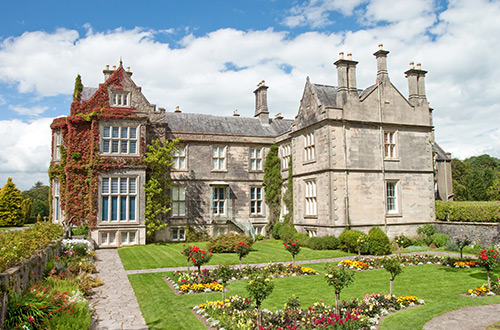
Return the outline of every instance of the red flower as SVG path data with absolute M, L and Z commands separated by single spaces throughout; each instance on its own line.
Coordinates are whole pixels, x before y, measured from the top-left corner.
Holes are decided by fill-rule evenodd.
M 295 246 L 295 242 L 292 242 L 292 246 Z
M 486 251 L 487 250 L 482 250 L 481 253 L 485 253 Z
M 34 320 L 33 316 L 29 316 L 28 319 L 29 322 L 34 322 Z
M 212 250 L 209 250 L 210 253 L 212 253 Z

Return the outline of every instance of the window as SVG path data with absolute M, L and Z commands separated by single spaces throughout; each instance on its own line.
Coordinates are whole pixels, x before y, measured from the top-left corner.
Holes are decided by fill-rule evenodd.
M 112 245 L 116 245 L 116 232 L 101 232 L 101 246 Z
M 262 149 L 252 148 L 250 148 L 250 170 L 262 170 Z
M 253 187 L 249 190 L 251 190 L 251 202 L 250 213 L 253 215 L 261 215 L 262 213 L 262 188 L 260 187 Z
M 306 203 L 305 214 L 307 216 L 317 216 L 317 208 L 316 187 L 316 181 L 306 181 L 305 184 L 305 205 Z
M 392 131 L 388 132 L 384 132 L 384 157 L 386 158 L 393 159 L 397 158 L 396 149 L 396 132 Z
M 181 186 L 175 186 L 171 187 L 172 198 L 171 215 L 174 216 L 185 216 L 186 212 L 185 195 L 185 187 Z
M 117 92 L 114 92 L 110 93 L 110 105 L 116 107 L 129 107 L 130 101 L 129 103 L 129 99 L 130 93 Z
M 226 147 L 213 147 L 212 158 L 213 170 L 225 170 L 226 168 Z
M 136 219 L 137 200 L 136 177 L 103 177 L 101 183 L 101 194 L 102 198 L 101 211 L 101 220 L 114 222 L 117 221 L 135 221 Z
M 172 236 L 172 240 L 175 241 L 184 241 L 185 239 L 185 229 L 183 228 L 174 228 L 171 230 Z
M 284 145 L 279 148 L 281 148 L 280 152 L 281 160 L 281 169 L 283 170 L 288 169 L 290 160 L 291 148 L 292 147 L 288 144 L 289 145 Z
M 226 209 L 227 187 L 223 186 L 224 187 L 212 187 L 212 215 L 218 216 L 222 216 L 226 215 Z
M 53 182 L 54 196 L 53 200 L 54 206 L 54 219 L 57 224 L 61 219 L 60 200 L 60 185 L 59 180 L 54 180 Z
M 309 237 L 317 237 L 317 231 L 312 229 L 306 229 L 306 232 Z
M 255 235 L 262 235 L 266 234 L 264 232 L 264 227 L 262 226 L 256 226 L 254 227 L 255 231 Z
M 186 146 L 180 146 L 178 150 L 174 151 L 172 159 L 173 163 L 172 168 L 176 170 L 182 170 L 186 169 Z
M 386 184 L 386 195 L 387 213 L 390 214 L 398 213 L 398 188 L 397 181 L 387 181 Z
M 54 133 L 53 158 L 53 160 L 61 160 L 61 153 L 60 146 L 61 146 L 63 141 L 62 137 L 62 133 L 58 131 Z
M 121 244 L 124 245 L 131 245 L 136 244 L 136 232 L 134 231 L 132 232 L 121 232 Z
M 304 161 L 313 161 L 315 158 L 315 147 L 314 132 L 307 134 L 304 137 Z
M 137 135 L 137 131 L 138 127 L 112 126 L 104 126 L 102 130 L 101 139 L 102 143 L 101 148 L 102 153 L 108 154 L 125 155 L 138 155 L 137 147 L 138 141 Z
M 288 209 L 285 201 L 285 197 L 287 192 L 287 182 L 285 182 L 282 187 L 281 210 L 280 214 L 280 218 L 283 219 L 286 214 L 288 214 Z

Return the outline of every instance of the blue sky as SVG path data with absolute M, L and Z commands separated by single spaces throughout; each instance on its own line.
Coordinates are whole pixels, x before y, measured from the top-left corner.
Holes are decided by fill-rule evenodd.
M 269 87 L 269 104 L 272 115 L 279 112 L 292 119 L 297 111 L 306 77 L 317 83 L 336 85 L 336 71 L 333 65 L 340 51 L 353 53 L 353 58 L 358 61 L 357 80 L 358 88 L 366 88 L 375 81 L 375 61 L 372 55 L 380 42 L 390 51 L 388 65 L 391 81 L 406 96 L 407 84 L 404 74 L 410 61 L 421 62 L 423 68 L 429 72 L 426 78 L 427 95 L 433 109 L 437 140 L 445 150 L 460 158 L 486 153 L 500 157 L 500 140 L 498 95 L 500 70 L 494 55 L 500 52 L 499 2 L 484 0 L 413 0 L 401 1 L 383 0 L 229 1 L 214 0 L 210 1 L 45 1 L 11 1 L 2 5 L 0 16 L 0 151 L 0 186 L 11 176 L 20 188 L 27 189 L 38 180 L 49 182 L 46 174 L 50 158 L 50 123 L 56 116 L 68 115 L 75 75 L 81 74 L 85 86 L 96 86 L 102 82 L 104 65 L 117 65 L 121 56 L 134 73 L 133 78 L 151 102 L 172 111 L 178 104 L 184 112 L 230 115 L 234 109 L 247 116 L 253 115 L 253 88 L 263 79 Z

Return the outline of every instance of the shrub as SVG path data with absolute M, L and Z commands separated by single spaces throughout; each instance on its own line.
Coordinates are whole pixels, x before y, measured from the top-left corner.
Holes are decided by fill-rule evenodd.
M 340 268 L 335 265 L 327 263 L 325 267 L 327 272 L 325 274 L 325 278 L 329 286 L 331 286 L 334 288 L 335 298 L 335 305 L 337 314 L 340 315 L 339 300 L 340 302 L 340 294 L 342 290 L 350 285 L 354 280 L 354 276 L 355 276 L 354 272 L 349 270 L 344 267 L 340 267 Z
M 338 240 L 339 238 L 339 249 L 346 252 L 355 253 L 357 252 L 357 241 L 359 237 L 363 235 L 361 232 L 353 230 L 347 230 L 345 231 L 339 235 Z
M 339 240 L 337 237 L 333 236 L 325 236 L 323 237 L 307 237 L 306 239 L 302 240 L 301 239 L 301 244 L 306 247 L 310 248 L 314 250 L 333 250 L 337 249 L 339 244 Z
M 300 243 L 295 239 L 287 239 L 283 244 L 285 248 L 292 256 L 293 260 L 293 264 L 295 264 L 295 257 L 300 251 Z
M 198 273 L 200 273 L 201 272 L 200 267 L 205 264 L 209 262 L 212 256 L 212 250 L 208 251 L 202 250 L 198 247 L 194 246 L 193 247 L 190 254 L 191 258 L 191 263 L 198 268 Z
M 358 254 L 366 254 L 370 253 L 370 247 L 368 237 L 368 235 L 361 235 L 357 240 L 357 246 Z
M 432 243 L 436 245 L 438 248 L 441 247 L 445 246 L 451 241 L 449 236 L 445 234 L 437 233 L 433 235 L 432 236 Z
M 368 237 L 368 241 L 370 254 L 375 255 L 384 255 L 389 254 L 391 250 L 391 246 L 390 241 L 387 235 L 379 228 L 373 227 L 369 232 Z
M 432 237 L 436 232 L 436 228 L 431 224 L 425 224 L 424 226 L 420 227 L 418 227 L 417 232 L 419 234 L 419 238 L 422 239 L 425 244 L 425 245 L 429 246 L 432 242 Z
M 89 231 L 89 229 L 87 225 L 82 225 L 84 226 L 79 226 L 75 228 L 72 229 L 72 234 L 76 236 L 87 236 Z
M 282 222 L 276 222 L 271 230 L 271 235 L 276 239 L 280 239 L 282 240 L 294 238 L 296 237 L 298 233 L 293 224 L 289 224 Z
M 459 249 L 459 246 L 455 242 L 450 240 L 447 244 L 446 243 L 445 249 L 449 251 L 457 251 L 458 253 Z
M 405 248 L 409 246 L 413 245 L 413 243 L 411 239 L 407 237 L 404 233 L 402 233 L 397 236 L 396 235 L 395 241 L 398 245 L 401 248 Z
M 191 226 L 187 226 L 186 231 L 186 242 L 197 242 L 208 241 L 209 239 L 208 233 L 200 228 L 196 228 Z
M 479 201 L 469 202 L 471 201 L 463 202 L 454 201 L 448 202 L 436 201 L 436 220 L 441 221 L 475 222 L 500 222 L 500 201 L 485 201 L 477 202 Z
M 243 234 L 229 233 L 225 233 L 227 234 L 220 235 L 214 238 L 211 238 L 208 245 L 208 249 L 215 253 L 234 253 L 236 245 L 243 241 L 247 243 L 251 246 L 253 243 L 253 239 Z

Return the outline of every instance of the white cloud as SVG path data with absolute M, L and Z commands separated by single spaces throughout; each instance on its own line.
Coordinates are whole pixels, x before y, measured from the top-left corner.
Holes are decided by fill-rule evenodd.
M 422 68 L 429 71 L 426 80 L 427 96 L 433 107 L 437 140 L 444 149 L 461 158 L 484 152 L 500 157 L 500 135 L 497 122 L 500 109 L 498 102 L 500 67 L 496 62 L 495 54 L 500 53 L 500 20 L 500 3 L 480 0 L 473 3 L 465 0 L 453 0 L 442 13 L 435 13 L 433 1 L 411 1 L 407 7 L 394 6 L 404 19 L 381 10 L 388 3 L 378 0 L 369 3 L 363 13 L 352 4 L 340 10 L 340 2 L 334 2 L 340 11 L 360 21 L 384 21 L 383 26 L 372 25 L 355 31 L 332 33 L 309 32 L 292 37 L 288 34 L 271 29 L 260 31 L 241 31 L 233 29 L 221 29 L 199 37 L 188 34 L 174 47 L 156 40 L 157 31 L 136 29 L 96 32 L 88 25 L 86 35 L 80 35 L 75 31 L 61 29 L 52 33 L 40 32 L 28 32 L 19 37 L 6 39 L 0 46 L 0 80 L 17 85 L 20 92 L 33 91 L 41 97 L 39 107 L 43 110 L 43 97 L 60 94 L 72 95 L 75 74 L 80 73 L 86 86 L 96 86 L 103 81 L 102 70 L 106 64 L 115 65 L 122 56 L 125 66 L 131 66 L 134 79 L 151 102 L 172 111 L 178 104 L 184 112 L 208 113 L 229 116 L 235 108 L 244 116 L 252 116 L 254 112 L 254 97 L 252 92 L 258 82 L 265 79 L 269 87 L 269 108 L 272 113 L 280 112 L 287 118 L 295 118 L 306 76 L 310 76 L 313 82 L 336 85 L 337 75 L 333 62 L 338 58 L 339 51 L 352 52 L 355 60 L 359 61 L 357 68 L 357 84 L 360 89 L 375 83 L 376 63 L 372 54 L 381 41 L 390 52 L 388 60 L 389 73 L 394 85 L 407 96 L 407 82 L 404 75 L 410 61 L 422 62 Z M 21 155 L 32 155 L 29 142 L 5 153 L 9 158 L 0 158 L 0 169 L 6 163 L 8 171 L 20 170 L 30 174 L 30 167 L 46 168 L 48 163 L 50 138 L 47 134 L 46 149 L 35 157 L 16 155 L 14 151 L 28 148 Z M 308 6 L 326 6 L 326 1 L 310 1 Z M 34 139 L 28 128 L 13 131 L 26 132 L 28 139 Z M 228 71 L 228 64 L 240 70 Z M 10 148 L 8 143 L 7 143 L 0 149 Z M 42 122 L 33 120 L 29 125 Z M 10 160 L 11 155 L 18 160 Z
M 20 115 L 26 115 L 32 117 L 36 117 L 48 110 L 48 106 L 40 106 L 26 107 L 9 105 L 9 109 L 14 111 Z
M 289 11 L 289 15 L 283 20 L 283 24 L 292 28 L 300 26 L 309 26 L 313 28 L 317 28 L 327 26 L 334 23 L 330 17 L 331 12 L 338 12 L 346 16 L 352 15 L 355 8 L 367 0 L 353 0 L 349 1 L 341 0 L 309 0 L 307 3 L 294 6 Z
M 0 154 L 0 187 L 6 182 L 8 177 L 12 177 L 14 182 L 22 190 L 28 189 L 38 180 L 48 184 L 48 175 L 47 173 L 50 160 L 50 154 L 51 150 L 50 146 L 51 140 L 50 125 L 53 119 L 51 118 L 42 118 L 26 123 L 18 120 L 0 121 Z
M 373 23 L 382 21 L 391 22 L 398 22 L 412 20 L 423 16 L 434 15 L 434 0 L 407 0 L 403 1 L 383 0 L 371 0 L 366 8 L 366 12 L 364 16 L 365 20 Z

